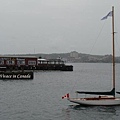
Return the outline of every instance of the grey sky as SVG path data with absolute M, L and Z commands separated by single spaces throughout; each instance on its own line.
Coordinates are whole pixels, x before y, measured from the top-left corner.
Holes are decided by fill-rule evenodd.
M 116 36 L 117 46 L 116 54 L 120 56 L 120 12 L 119 14 L 120 8 L 119 0 L 61 0 L 0 0 L 0 39 L 1 43 L 0 46 L 0 54 L 5 54 L 38 53 L 64 53 L 73 51 L 77 51 L 81 53 L 100 54 L 111 54 L 111 18 L 104 21 L 99 20 L 103 17 L 109 12 L 110 12 L 113 5 L 115 8 L 115 29 L 117 33 Z M 100 31 L 104 25 L 102 32 L 99 37 Z

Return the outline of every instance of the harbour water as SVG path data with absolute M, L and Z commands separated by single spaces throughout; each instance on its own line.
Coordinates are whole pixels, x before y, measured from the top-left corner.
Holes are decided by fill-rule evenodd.
M 109 63 L 74 63 L 73 66 L 74 69 L 73 72 L 51 71 L 45 71 L 35 72 L 34 75 L 34 79 L 32 80 L 0 80 L 0 120 L 118 120 L 120 117 L 120 106 L 107 107 L 103 106 L 97 107 L 85 107 L 71 103 L 65 99 L 63 100 L 60 98 L 67 93 L 70 93 L 71 98 L 72 97 L 76 97 L 75 91 L 77 90 L 98 91 L 107 91 L 111 90 L 112 86 L 112 65 Z M 116 64 L 116 90 L 120 92 L 120 64 Z

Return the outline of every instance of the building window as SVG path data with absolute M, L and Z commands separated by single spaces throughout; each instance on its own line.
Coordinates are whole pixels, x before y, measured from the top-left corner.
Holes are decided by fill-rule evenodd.
M 4 63 L 4 61 L 2 59 L 0 62 L 0 65 L 3 65 Z
M 25 60 L 18 60 L 17 63 L 17 65 L 25 65 Z
M 28 65 L 36 65 L 36 61 L 28 61 Z
M 8 65 L 14 65 L 15 63 L 15 61 L 11 60 L 9 60 L 5 63 Z

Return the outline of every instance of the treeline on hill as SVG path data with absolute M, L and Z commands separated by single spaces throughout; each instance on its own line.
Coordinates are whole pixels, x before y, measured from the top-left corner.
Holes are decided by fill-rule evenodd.
M 80 62 L 96 63 L 111 63 L 112 61 L 112 55 L 92 55 L 88 54 L 78 53 L 77 56 L 72 56 L 71 53 L 58 53 L 46 54 L 42 53 L 39 53 L 35 54 L 17 54 L 18 57 L 19 56 L 35 56 L 39 58 L 52 59 L 56 59 L 60 58 L 67 62 L 75 62 L 80 63 L 78 62 L 82 63 Z M 116 57 L 115 59 L 116 63 L 120 63 L 120 57 Z M 16 54 L 14 55 L 12 56 L 16 56 Z

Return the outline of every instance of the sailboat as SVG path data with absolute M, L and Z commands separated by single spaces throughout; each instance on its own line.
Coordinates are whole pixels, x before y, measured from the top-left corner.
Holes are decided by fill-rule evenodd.
M 113 78 L 112 77 L 113 83 L 113 87 L 111 91 L 105 92 L 97 92 L 81 91 L 76 91 L 77 94 L 84 94 L 97 95 L 97 97 L 93 97 L 81 98 L 70 98 L 68 94 L 67 97 L 68 95 L 67 99 L 71 102 L 76 103 L 81 105 L 92 106 L 111 106 L 120 105 L 120 98 L 115 97 L 115 93 L 116 93 L 120 94 L 120 92 L 115 92 L 115 52 L 114 37 L 114 32 L 115 34 L 114 29 L 114 7 L 112 7 L 112 11 L 107 14 L 108 15 L 103 18 L 102 19 L 102 20 L 107 19 L 108 16 L 112 16 L 112 38 L 113 48 L 112 53 L 113 51 L 112 60 L 112 64 Z

